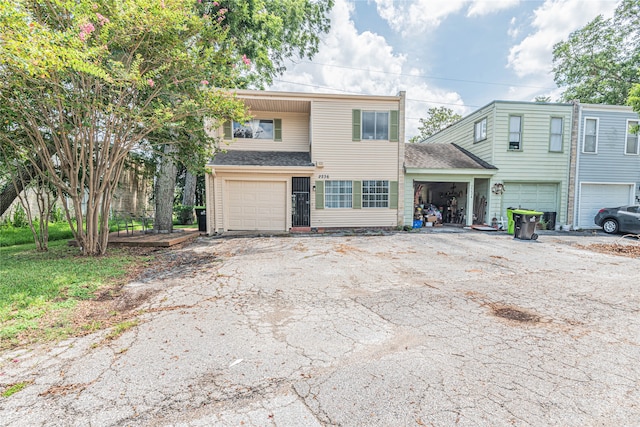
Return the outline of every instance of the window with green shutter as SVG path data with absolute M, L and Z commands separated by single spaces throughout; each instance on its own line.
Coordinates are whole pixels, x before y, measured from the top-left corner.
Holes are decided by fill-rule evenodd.
M 362 207 L 362 182 L 360 181 L 353 181 L 352 186 L 353 193 L 352 201 L 352 205 L 353 209 L 361 209 Z
M 355 110 L 352 110 L 352 140 L 355 141 L 360 141 L 361 139 L 361 110 L 357 109 L 353 109 Z
M 390 112 L 390 133 L 389 140 L 392 142 L 398 142 L 399 140 L 399 111 L 397 110 L 393 110 L 391 111 Z
M 389 197 L 389 208 L 393 209 L 397 209 L 398 207 L 398 181 L 393 181 L 389 182 L 389 188 L 390 192 Z
M 223 138 L 226 139 L 232 139 L 232 122 L 230 121 L 228 121 L 223 124 Z
M 283 141 L 282 140 L 282 120 L 280 119 L 274 119 L 274 141 L 279 142 Z
M 324 181 L 315 181 L 315 199 L 316 203 L 315 204 L 316 209 L 324 209 Z

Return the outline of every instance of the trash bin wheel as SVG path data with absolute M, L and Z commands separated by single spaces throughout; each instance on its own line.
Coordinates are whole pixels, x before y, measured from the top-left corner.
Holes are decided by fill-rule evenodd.
M 534 233 L 531 236 L 531 240 L 537 240 L 538 238 L 538 234 Z

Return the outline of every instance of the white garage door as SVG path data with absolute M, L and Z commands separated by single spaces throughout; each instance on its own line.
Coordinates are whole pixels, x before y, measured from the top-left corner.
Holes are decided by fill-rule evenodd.
M 286 231 L 286 182 L 234 181 L 228 181 L 229 209 L 228 230 L 249 230 L 272 231 Z
M 606 207 L 614 207 L 631 204 L 633 199 L 632 196 L 633 184 L 581 184 L 580 189 L 580 199 L 578 217 L 578 228 L 597 228 L 593 220 L 599 209 Z
M 513 183 L 505 182 L 505 191 L 502 196 L 503 212 L 506 216 L 506 208 L 510 207 L 528 209 L 546 212 L 558 212 L 558 184 L 545 184 Z

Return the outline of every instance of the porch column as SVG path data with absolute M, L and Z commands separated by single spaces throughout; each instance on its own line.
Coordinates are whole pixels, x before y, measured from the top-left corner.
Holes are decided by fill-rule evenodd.
M 473 178 L 468 181 L 467 186 L 466 219 L 466 226 L 470 226 L 473 224 L 474 204 L 474 195 L 475 191 L 474 182 L 475 181 Z

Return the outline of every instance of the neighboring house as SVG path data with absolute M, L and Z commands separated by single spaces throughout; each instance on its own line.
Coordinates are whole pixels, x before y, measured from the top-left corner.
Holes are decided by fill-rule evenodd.
M 484 171 L 484 175 L 473 176 L 473 181 L 467 180 L 466 206 L 473 206 L 475 218 L 484 218 L 486 223 L 492 223 L 494 218 L 500 221 L 506 219 L 506 211 L 508 207 L 532 209 L 550 213 L 549 218 L 555 216 L 556 224 L 567 224 L 568 187 L 573 104 L 500 101 L 494 101 L 427 139 L 422 143 L 453 143 L 497 169 Z M 413 183 L 433 181 L 428 175 L 413 177 Z M 466 223 L 470 224 L 471 218 L 467 214 Z M 483 196 L 487 204 L 478 202 Z M 494 172 L 488 177 L 488 172 Z
M 640 151 L 638 134 L 633 132 L 633 128 L 639 124 L 639 116 L 630 107 L 586 104 L 580 104 L 577 120 L 577 147 L 572 164 L 572 180 L 575 180 L 574 193 L 569 196 L 575 197 L 575 214 L 573 220 L 573 226 L 578 229 L 598 228 L 594 223 L 594 218 L 600 208 L 621 206 L 629 204 L 640 203 Z
M 245 102 L 254 119 L 246 123 L 226 123 L 216 131 L 229 144 L 208 163 L 206 179 L 207 205 L 207 234 L 238 230 L 281 231 L 333 228 L 376 227 L 394 228 L 403 225 L 402 198 L 403 183 L 402 164 L 403 154 L 405 93 L 401 92 L 398 96 L 369 96 L 275 92 L 239 90 L 236 95 Z
M 405 224 L 411 224 L 416 207 L 424 208 L 424 205 L 432 204 L 442 213 L 442 222 L 468 225 L 473 224 L 474 219 L 481 224 L 487 222 L 485 215 L 486 193 L 488 182 L 497 171 L 495 167 L 468 152 L 455 144 L 413 144 L 405 144 L 404 168 L 405 174 L 405 189 L 404 202 Z M 473 211 L 475 215 L 468 215 L 468 211 Z

